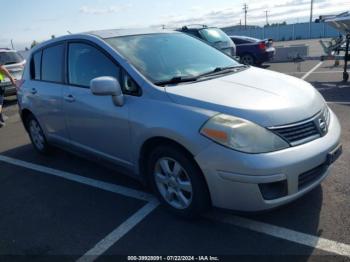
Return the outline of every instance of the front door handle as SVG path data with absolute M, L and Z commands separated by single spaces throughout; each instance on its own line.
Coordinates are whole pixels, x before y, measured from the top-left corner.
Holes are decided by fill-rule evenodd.
M 37 90 L 34 88 L 33 87 L 30 91 L 30 93 L 34 95 L 37 94 Z
M 71 103 L 76 101 L 75 100 L 74 96 L 70 94 L 70 95 L 65 96 L 64 99 L 66 101 Z

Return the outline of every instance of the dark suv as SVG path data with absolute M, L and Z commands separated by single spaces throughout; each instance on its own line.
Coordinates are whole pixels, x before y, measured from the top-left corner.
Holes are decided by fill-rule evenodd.
M 180 29 L 176 30 L 198 38 L 206 42 L 212 46 L 233 57 L 236 56 L 236 47 L 233 41 L 227 36 L 225 32 L 224 33 L 221 29 L 214 27 L 209 27 L 205 25 L 192 25 L 188 26 L 185 26 Z
M 26 62 L 26 61 L 17 51 L 5 48 L 0 48 L 0 64 L 4 66 L 13 76 L 14 78 L 18 80 L 22 78 L 23 69 Z M 7 78 L 6 77 L 4 81 L 0 83 L 1 87 L 5 87 L 5 96 L 15 95 L 16 93 L 16 87 L 12 85 L 11 81 Z

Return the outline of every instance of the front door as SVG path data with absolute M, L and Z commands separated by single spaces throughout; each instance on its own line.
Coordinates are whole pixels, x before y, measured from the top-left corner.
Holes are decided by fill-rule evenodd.
M 114 63 L 111 59 L 96 47 L 86 43 L 74 43 L 68 44 L 68 80 L 69 88 L 63 91 L 63 106 L 65 113 L 66 123 L 70 137 L 71 143 L 74 147 L 125 166 L 130 167 L 130 129 L 128 117 L 128 104 L 126 100 L 124 106 L 119 107 L 114 104 L 111 96 L 94 96 L 90 90 L 90 81 L 96 77 L 107 76 L 112 76 L 119 80 L 121 73 L 120 67 Z

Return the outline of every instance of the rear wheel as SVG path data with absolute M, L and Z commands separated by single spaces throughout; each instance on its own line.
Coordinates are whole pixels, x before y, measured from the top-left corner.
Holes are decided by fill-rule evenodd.
M 197 166 L 187 152 L 177 147 L 169 146 L 162 146 L 155 149 L 150 155 L 148 163 L 148 176 L 153 189 L 162 203 L 171 211 L 181 216 L 189 218 L 196 217 L 209 207 L 209 193 L 203 176 L 200 169 Z
M 36 119 L 33 115 L 29 115 L 27 118 L 26 123 L 27 129 L 29 133 L 30 138 L 32 142 L 32 144 L 37 151 L 42 154 L 48 154 L 50 150 L 50 147 L 47 141 L 43 131 L 40 125 Z
M 255 60 L 253 56 L 249 54 L 246 54 L 242 56 L 241 59 L 241 63 L 247 65 L 253 65 L 255 64 Z

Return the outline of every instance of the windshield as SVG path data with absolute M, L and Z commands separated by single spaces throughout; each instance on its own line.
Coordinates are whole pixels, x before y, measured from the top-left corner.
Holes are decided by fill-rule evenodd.
M 231 40 L 221 29 L 215 28 L 207 28 L 209 29 L 204 29 L 200 30 L 201 35 L 209 42 L 211 43 L 226 42 L 231 42 Z
M 198 76 L 219 68 L 241 66 L 238 62 L 214 48 L 197 39 L 182 33 L 162 33 L 160 34 L 154 34 L 118 37 L 106 39 L 106 41 L 118 51 L 127 59 L 145 76 L 154 83 L 166 81 L 175 77 L 193 77 Z
M 19 63 L 23 61 L 23 59 L 18 53 L 14 52 L 0 52 L 0 65 L 7 65 Z

